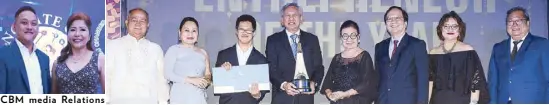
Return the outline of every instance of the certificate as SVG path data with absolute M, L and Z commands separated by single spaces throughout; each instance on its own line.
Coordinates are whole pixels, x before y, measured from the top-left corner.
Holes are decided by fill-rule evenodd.
M 257 65 L 250 65 L 236 66 L 232 66 L 229 71 L 222 67 L 217 67 L 212 69 L 212 70 L 214 93 L 215 94 L 231 93 L 244 92 L 248 91 L 252 83 L 258 83 L 259 90 L 270 90 L 269 71 L 268 64 L 259 64 Z

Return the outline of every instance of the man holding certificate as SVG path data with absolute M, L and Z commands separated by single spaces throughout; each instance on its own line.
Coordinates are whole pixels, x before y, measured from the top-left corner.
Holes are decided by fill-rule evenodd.
M 253 16 L 245 14 L 237 18 L 236 25 L 236 35 L 238 39 L 237 44 L 233 46 L 223 50 L 219 51 L 216 62 L 215 67 L 222 67 L 227 71 L 231 70 L 231 66 L 237 66 L 259 64 L 267 64 L 267 60 L 264 55 L 257 50 L 253 47 L 252 40 L 254 36 L 256 27 L 256 22 Z M 250 85 L 249 91 L 232 93 L 226 93 L 220 94 L 219 104 L 258 104 L 263 98 L 268 91 L 261 90 L 260 92 L 259 88 L 258 83 L 254 83 Z M 243 82 L 242 80 L 237 82 Z M 267 72 L 264 73 L 267 74 Z
M 285 29 L 272 35 L 267 38 L 266 53 L 269 63 L 269 68 L 270 80 L 273 87 L 272 90 L 272 104 L 314 104 L 314 95 L 319 89 L 320 82 L 321 82 L 324 75 L 324 68 L 322 64 L 322 57 L 318 37 L 308 32 L 302 31 L 299 27 L 303 19 L 302 15 L 303 13 L 302 9 L 295 3 L 289 3 L 282 7 L 280 12 L 282 17 L 281 22 Z

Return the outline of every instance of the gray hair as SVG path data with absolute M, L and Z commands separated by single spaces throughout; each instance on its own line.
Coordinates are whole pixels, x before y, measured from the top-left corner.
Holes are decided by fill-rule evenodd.
M 283 6 L 280 12 L 282 18 L 283 16 L 284 18 L 284 11 L 290 7 L 293 7 L 291 6 L 298 8 L 299 14 L 300 15 L 304 14 L 303 13 L 303 9 L 296 3 L 294 2 L 292 3 L 288 3 Z

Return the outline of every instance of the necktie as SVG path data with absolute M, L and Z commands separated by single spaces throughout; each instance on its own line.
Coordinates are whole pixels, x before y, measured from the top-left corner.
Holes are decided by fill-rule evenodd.
M 511 53 L 511 61 L 514 61 L 515 60 L 515 56 L 518 51 L 518 49 L 517 45 L 524 40 L 519 40 L 517 41 L 513 41 L 514 47 L 513 45 L 513 49 Z
M 393 57 L 396 52 L 398 45 L 399 40 L 398 42 L 398 40 L 394 40 L 393 43 L 393 49 L 391 55 L 391 59 Z
M 291 43 L 292 51 L 294 58 L 296 57 L 297 51 L 297 43 L 296 38 L 297 40 L 297 35 L 295 34 L 290 36 L 292 40 L 292 45 Z

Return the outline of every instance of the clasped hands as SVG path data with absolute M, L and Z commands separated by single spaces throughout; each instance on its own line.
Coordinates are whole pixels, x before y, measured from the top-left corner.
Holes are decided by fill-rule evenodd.
M 329 89 L 327 89 L 325 90 L 326 94 L 326 97 L 327 95 L 328 99 L 335 102 L 341 99 L 347 98 L 349 97 L 357 94 L 356 90 L 352 89 L 345 91 L 339 91 L 333 92 Z

